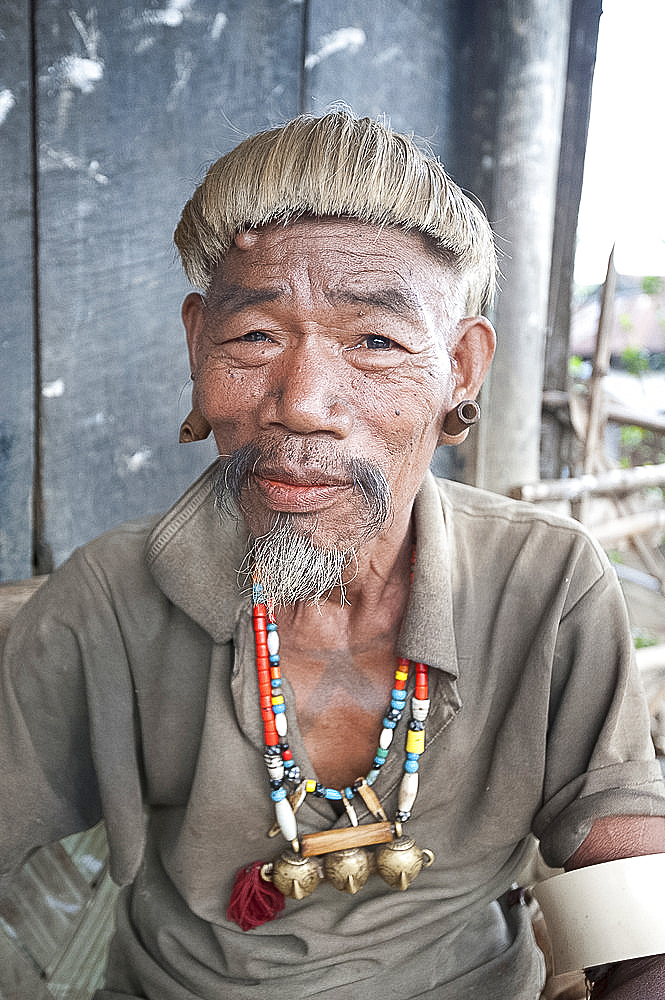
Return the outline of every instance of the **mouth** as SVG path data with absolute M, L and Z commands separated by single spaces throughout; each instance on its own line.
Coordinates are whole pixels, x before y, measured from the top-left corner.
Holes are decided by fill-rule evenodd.
M 305 513 L 323 510 L 331 507 L 354 488 L 348 479 L 338 479 L 322 472 L 310 471 L 303 473 L 281 469 L 263 470 L 261 475 L 254 473 L 250 476 L 270 508 L 276 511 L 291 513 Z

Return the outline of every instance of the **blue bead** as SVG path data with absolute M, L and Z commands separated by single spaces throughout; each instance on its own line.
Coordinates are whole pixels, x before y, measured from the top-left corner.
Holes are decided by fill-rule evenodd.
M 385 762 L 385 758 L 382 758 L 377 755 L 375 757 L 373 762 L 376 769 L 380 769 L 382 767 Z
M 392 699 L 399 702 L 403 704 L 406 702 L 407 696 L 407 692 L 403 690 L 397 689 L 393 689 L 391 693 Z
M 366 781 L 368 785 L 372 786 L 378 777 L 380 772 L 378 768 L 372 768 L 369 772 L 366 777 Z
M 406 760 L 404 766 L 404 770 L 408 773 L 416 773 L 419 769 L 419 762 L 416 760 Z
M 388 728 L 393 729 L 397 726 L 397 720 L 391 719 L 387 717 L 383 719 L 383 724 L 384 728 Z
M 269 656 L 269 662 L 275 664 L 279 664 L 280 660 L 279 654 L 273 654 Z
M 272 705 L 273 714 L 278 715 L 276 714 L 281 714 L 286 712 L 286 706 L 283 704 Z
M 347 799 L 351 799 L 354 795 L 354 791 L 351 787 L 347 786 L 344 791 L 347 798 Z
M 271 681 L 271 685 L 273 688 L 277 688 L 281 687 L 282 683 L 281 679 L 272 679 Z
M 287 795 L 286 788 L 282 787 L 271 792 L 271 799 L 276 802 L 283 800 Z
M 269 622 L 266 627 L 268 632 L 269 631 L 273 631 L 277 630 L 277 624 L 273 622 Z
M 327 788 L 324 794 L 325 798 L 331 800 L 342 800 L 342 793 L 335 789 L 329 789 Z
M 420 755 L 419 753 L 412 752 L 408 752 L 405 757 L 409 760 L 415 760 L 417 761 L 419 759 Z

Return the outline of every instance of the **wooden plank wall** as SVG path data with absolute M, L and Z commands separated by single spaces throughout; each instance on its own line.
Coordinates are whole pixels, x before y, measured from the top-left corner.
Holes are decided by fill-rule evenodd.
M 13 0 L 0 11 L 1 53 L 0 136 L 4 200 L 0 250 L 2 392 L 0 396 L 0 579 L 9 580 L 52 570 L 79 544 L 122 521 L 166 508 L 213 457 L 212 443 L 177 446 L 178 426 L 189 409 L 189 374 L 178 310 L 186 287 L 173 254 L 171 236 L 180 211 L 207 164 L 255 130 L 276 124 L 303 110 L 318 114 L 338 100 L 371 115 L 387 113 L 395 126 L 423 136 L 445 159 L 449 137 L 455 0 L 146 0 L 142 3 L 113 0 L 103 4 L 57 0 Z M 37 421 L 40 462 L 33 476 L 33 429 Z M 32 265 L 38 309 L 33 310 Z M 40 384 L 33 405 L 33 378 Z M 33 139 L 36 170 L 31 178 Z
M 0 266 L 0 292 L 2 304 L 0 311 L 0 579 L 29 576 L 31 572 L 31 508 L 33 461 L 33 339 L 34 335 L 33 286 L 32 176 L 30 11 L 25 0 L 7 0 L 0 14 L 0 179 L 1 183 Z

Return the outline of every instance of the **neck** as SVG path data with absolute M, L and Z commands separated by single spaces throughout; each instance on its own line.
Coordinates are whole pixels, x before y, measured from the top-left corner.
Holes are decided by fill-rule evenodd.
M 369 619 L 373 623 L 372 630 L 378 626 L 389 627 L 394 636 L 398 630 L 405 611 L 410 587 L 413 535 L 410 520 L 399 534 L 392 529 L 388 534 L 379 536 L 360 549 L 354 562 L 345 572 L 344 597 L 337 587 L 325 601 L 317 605 L 307 602 L 301 602 L 279 609 L 278 620 L 291 633 L 302 634 L 309 622 L 320 635 L 328 626 L 333 634 L 337 629 L 341 643 L 366 629 Z

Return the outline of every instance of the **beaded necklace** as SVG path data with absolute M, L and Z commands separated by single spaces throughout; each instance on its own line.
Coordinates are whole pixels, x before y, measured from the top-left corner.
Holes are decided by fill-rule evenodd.
M 286 840 L 292 843 L 297 840 L 297 827 L 292 806 L 285 786 L 286 782 L 298 783 L 301 779 L 300 769 L 295 763 L 287 741 L 288 727 L 280 667 L 279 638 L 274 614 L 263 601 L 261 584 L 254 583 L 253 590 L 257 677 L 266 751 L 265 760 L 269 775 L 272 799 L 275 804 L 277 821 Z M 389 707 L 384 718 L 373 765 L 366 777 L 341 790 L 328 788 L 312 779 L 305 779 L 303 792 L 333 801 L 343 801 L 354 826 L 351 800 L 358 791 L 374 784 L 389 754 L 395 729 L 403 714 L 407 699 L 406 689 L 410 663 L 409 659 L 399 658 Z M 403 823 L 409 818 L 418 790 L 419 758 L 425 748 L 425 723 L 429 709 L 427 664 L 415 663 L 415 691 L 412 700 L 412 715 L 407 734 L 404 773 L 400 787 L 396 820 Z
M 402 825 L 409 819 L 418 790 L 419 759 L 425 748 L 425 723 L 429 709 L 427 664 L 415 663 L 415 688 L 411 703 L 412 715 L 406 735 L 404 770 L 398 793 L 398 809 L 391 824 L 372 788 L 389 754 L 395 731 L 406 706 L 410 660 L 400 657 L 398 661 L 390 703 L 385 715 L 374 760 L 368 775 L 341 790 L 326 787 L 314 779 L 303 779 L 287 742 L 288 726 L 280 666 L 279 639 L 274 611 L 266 605 L 260 583 L 253 583 L 253 614 L 259 699 L 264 733 L 265 759 L 276 820 L 270 836 L 280 831 L 290 846 L 272 864 L 257 863 L 239 871 L 227 915 L 246 930 L 272 919 L 284 904 L 284 896 L 301 899 L 310 894 L 324 878 L 342 891 L 356 893 L 374 871 L 395 888 L 406 889 L 421 869 L 435 860 L 431 851 L 419 849 L 411 838 L 403 834 Z M 308 794 L 343 804 L 352 826 L 299 836 L 296 812 Z M 352 800 L 358 795 L 378 822 L 360 825 Z M 367 846 L 379 845 L 374 853 L 367 852 Z

